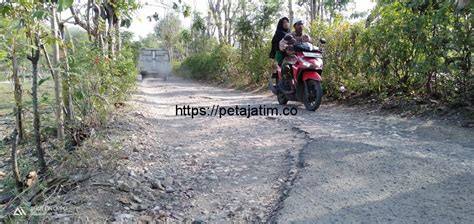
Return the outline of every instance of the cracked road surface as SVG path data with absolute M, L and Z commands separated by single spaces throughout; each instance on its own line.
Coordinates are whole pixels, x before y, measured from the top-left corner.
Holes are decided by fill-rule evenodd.
M 214 105 L 227 106 L 244 105 L 284 108 L 277 104 L 275 97 L 253 94 L 207 86 L 175 78 L 167 82 L 155 81 L 146 81 L 141 85 L 137 100 L 149 106 L 148 116 L 158 124 L 159 135 L 167 146 L 174 147 L 176 158 L 182 160 L 187 156 L 200 166 L 182 167 L 181 172 L 183 181 L 193 185 L 195 195 L 186 203 L 193 204 L 183 211 L 189 218 L 212 222 L 227 220 L 244 221 L 269 221 L 281 223 L 300 223 L 369 222 L 474 223 L 474 130 L 437 124 L 437 121 L 407 120 L 392 116 L 381 116 L 365 113 L 352 108 L 322 105 L 316 112 L 305 111 L 301 104 L 290 102 L 289 107 L 298 107 L 298 116 L 258 117 L 245 118 L 236 116 L 214 117 L 189 117 L 175 116 L 175 105 L 205 106 Z
M 300 103 L 290 103 L 286 106 L 279 106 L 273 96 L 248 93 L 222 88 L 217 88 L 173 77 L 166 82 L 151 79 L 142 81 L 130 102 L 136 110 L 115 119 L 110 125 L 110 136 L 124 146 L 118 151 L 123 154 L 110 171 L 93 175 L 89 183 L 63 196 L 68 200 L 57 200 L 74 206 L 75 214 L 58 214 L 51 218 L 87 217 L 119 223 L 156 220 L 165 223 L 245 223 L 249 222 L 296 223 L 474 223 L 474 130 L 440 124 L 436 121 L 410 120 L 364 112 L 359 109 L 324 104 L 315 112 L 306 111 Z M 297 107 L 297 116 L 254 117 L 225 116 L 221 118 L 204 116 L 176 116 L 176 106 L 236 106 Z M 98 153 L 98 163 L 102 159 Z

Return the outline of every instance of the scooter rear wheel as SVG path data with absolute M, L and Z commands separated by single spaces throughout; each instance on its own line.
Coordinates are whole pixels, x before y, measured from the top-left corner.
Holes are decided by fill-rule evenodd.
M 318 109 L 320 105 L 322 99 L 323 91 L 322 93 L 322 88 L 320 82 L 315 80 L 307 80 L 306 85 L 307 89 L 305 89 L 303 98 L 303 102 L 306 109 L 310 111 L 314 111 Z

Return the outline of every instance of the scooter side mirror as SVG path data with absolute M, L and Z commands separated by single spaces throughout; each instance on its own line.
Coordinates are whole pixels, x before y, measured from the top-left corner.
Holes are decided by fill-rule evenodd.
M 320 38 L 320 43 L 322 44 L 326 44 L 326 42 L 327 42 L 325 38 Z

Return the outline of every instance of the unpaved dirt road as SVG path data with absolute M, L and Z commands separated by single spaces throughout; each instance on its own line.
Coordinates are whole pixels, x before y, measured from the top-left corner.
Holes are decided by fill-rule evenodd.
M 125 223 L 141 220 L 165 220 L 173 222 L 216 223 L 230 222 L 327 223 L 413 223 L 474 223 L 474 131 L 470 129 L 441 125 L 435 121 L 407 120 L 391 116 L 380 116 L 350 108 L 323 104 L 317 112 L 307 112 L 300 103 L 291 103 L 285 107 L 297 107 L 299 113 L 295 116 L 278 116 L 274 117 L 256 116 L 250 117 L 226 116 L 221 118 L 209 116 L 176 116 L 176 105 L 205 106 L 260 106 L 284 108 L 276 103 L 275 97 L 212 87 L 173 77 L 166 82 L 158 80 L 144 80 L 132 100 L 139 110 L 130 113 L 139 120 L 131 122 L 129 129 L 114 132 L 136 146 L 124 149 L 131 157 L 117 165 L 115 172 L 98 177 L 111 183 L 112 189 L 94 190 L 96 186 L 83 186 L 84 191 L 104 200 L 89 201 L 84 208 L 95 208 L 93 214 L 106 220 Z M 75 195 L 70 202 L 89 200 Z M 125 118 L 116 122 L 127 123 L 132 121 Z M 74 215 L 91 214 L 82 210 Z M 63 214 L 56 217 L 68 217 Z

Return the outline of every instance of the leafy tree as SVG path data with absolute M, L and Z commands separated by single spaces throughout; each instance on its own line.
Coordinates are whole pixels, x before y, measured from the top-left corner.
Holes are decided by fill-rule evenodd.
M 159 21 L 155 27 L 155 33 L 157 37 L 161 40 L 164 46 L 168 51 L 171 59 L 178 57 L 179 56 L 174 54 L 178 52 L 178 48 L 180 47 L 179 42 L 180 32 L 182 28 L 181 22 L 177 15 L 173 14 L 167 14 L 163 19 Z
M 12 165 L 19 192 L 24 189 L 17 161 L 17 149 L 24 147 L 23 143 L 31 140 L 34 146 L 41 176 L 47 174 L 48 167 L 45 158 L 45 147 L 43 141 L 54 142 L 57 147 L 71 149 L 88 136 L 92 129 L 105 123 L 114 103 L 125 99 L 127 92 L 134 86 L 137 70 L 133 55 L 138 51 L 129 35 L 121 36 L 120 27 L 130 24 L 131 14 L 138 6 L 134 1 L 101 1 L 89 0 L 84 2 L 69 0 L 47 1 L 35 1 L 22 0 L 18 1 L 4 1 L 0 3 L 0 36 L 1 42 L 0 60 L 11 66 L 11 72 L 15 90 L 12 97 L 15 101 L 14 110 L 16 118 L 15 127 L 12 136 Z M 20 65 L 25 65 L 31 72 L 31 87 L 32 105 L 22 102 L 23 87 L 18 76 Z M 41 85 L 52 77 L 55 84 L 55 100 L 52 104 L 40 96 Z M 25 135 L 25 115 L 29 115 L 28 111 L 32 111 L 32 137 Z M 57 131 L 56 138 L 44 134 L 47 130 L 51 115 L 55 115 L 53 130 Z M 71 10 L 73 17 L 62 20 L 57 17 L 58 13 L 65 10 Z M 49 68 L 51 77 L 41 77 L 39 69 L 43 67 Z M 40 105 L 49 104 L 56 112 L 50 114 L 44 111 Z M 69 30 L 65 24 L 73 22 L 84 30 Z M 63 137 L 67 137 L 66 145 L 63 144 Z

